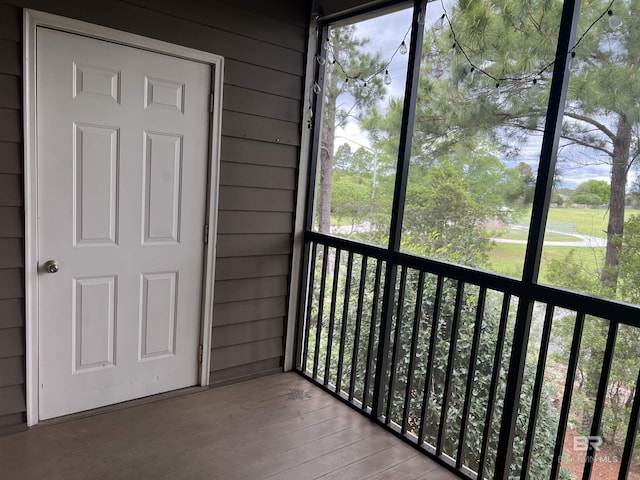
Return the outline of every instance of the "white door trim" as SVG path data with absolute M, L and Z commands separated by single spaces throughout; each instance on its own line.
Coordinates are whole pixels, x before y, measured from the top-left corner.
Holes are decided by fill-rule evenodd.
M 207 201 L 209 229 L 203 268 L 203 286 L 201 334 L 202 356 L 199 385 L 204 386 L 209 385 L 210 358 L 213 309 L 213 294 L 217 230 L 217 208 L 218 202 L 223 73 L 223 57 L 216 55 L 84 22 L 42 12 L 24 9 L 23 64 L 24 120 L 25 256 L 25 296 L 27 425 L 32 426 L 39 422 L 39 382 L 38 359 L 39 345 L 38 286 L 37 171 L 36 90 L 36 27 L 43 26 L 156 52 L 212 65 L 213 112 L 211 119 L 209 154 L 209 188 Z

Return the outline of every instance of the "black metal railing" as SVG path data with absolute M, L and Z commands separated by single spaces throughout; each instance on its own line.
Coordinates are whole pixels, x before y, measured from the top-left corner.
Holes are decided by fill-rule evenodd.
M 615 461 L 615 478 L 626 479 L 632 465 L 640 405 L 638 390 L 640 376 L 626 359 L 636 342 L 640 349 L 638 308 L 540 285 L 525 287 L 517 280 L 408 255 L 321 234 L 307 232 L 304 304 L 299 325 L 297 367 L 298 371 L 465 478 L 502 478 L 495 465 L 508 459 L 509 478 L 590 478 L 606 464 Z M 611 438 L 602 439 L 604 426 L 612 424 L 612 414 L 619 426 Z M 510 368 L 522 360 L 522 378 L 510 382 Z M 498 450 L 508 433 L 513 439 L 508 452 Z M 525 341 L 514 345 L 523 324 L 526 328 Z M 517 415 L 508 416 L 505 405 L 514 407 Z M 622 383 L 621 376 L 634 378 Z M 619 402 L 625 408 L 616 411 Z M 529 319 L 519 319 L 526 312 Z

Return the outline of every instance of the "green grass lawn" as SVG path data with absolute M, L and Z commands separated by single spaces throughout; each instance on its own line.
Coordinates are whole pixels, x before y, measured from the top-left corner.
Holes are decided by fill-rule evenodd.
M 600 209 L 564 208 L 551 208 L 549 212 L 549 223 L 556 222 L 571 229 L 574 233 L 604 238 L 608 220 L 608 211 Z M 562 261 L 570 250 L 575 249 L 575 258 L 588 269 L 594 272 L 599 270 L 604 260 L 604 248 L 551 246 L 544 246 L 540 275 L 541 282 L 548 282 L 548 266 L 551 261 Z M 510 244 L 498 243 L 489 253 L 490 269 L 494 272 L 517 277 L 521 277 L 526 245 L 522 244 Z M 550 241 L 575 241 L 576 237 L 566 234 L 547 233 L 546 239 Z M 527 232 L 524 228 L 523 230 L 512 230 L 500 237 L 526 240 Z M 638 214 L 640 210 L 627 209 L 625 218 Z
M 548 219 L 550 223 L 556 222 L 560 222 L 564 224 L 572 224 L 574 233 L 605 238 L 608 219 L 608 210 L 604 209 L 580 208 L 550 208 Z M 625 220 L 634 215 L 640 214 L 640 210 L 634 209 L 627 209 L 625 213 Z M 523 218 L 530 219 L 530 210 Z
M 575 259 L 595 273 L 603 263 L 605 248 L 600 248 L 551 246 L 543 248 L 540 276 L 541 283 L 549 283 L 548 274 L 548 267 L 550 262 L 554 260 L 562 261 L 570 250 L 575 250 Z M 522 244 L 496 244 L 489 254 L 490 271 L 519 278 L 521 277 L 526 245 Z
M 528 230 L 524 229 L 513 229 L 509 230 L 497 230 L 491 231 L 491 235 L 497 238 L 513 240 L 527 240 L 528 236 Z M 561 233 L 552 233 L 548 232 L 545 237 L 545 240 L 549 241 L 566 242 L 571 242 L 580 241 L 581 239 L 572 235 Z

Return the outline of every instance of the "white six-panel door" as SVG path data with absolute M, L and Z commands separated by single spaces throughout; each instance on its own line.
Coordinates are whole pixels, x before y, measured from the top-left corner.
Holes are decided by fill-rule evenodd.
M 211 69 L 210 65 L 41 27 L 37 29 L 36 113 L 38 162 L 37 189 L 39 294 L 39 418 L 45 419 L 197 384 L 199 371 L 198 357 L 202 301 L 202 284 L 208 167 Z M 57 273 L 47 273 L 46 262 L 52 260 L 60 264 Z

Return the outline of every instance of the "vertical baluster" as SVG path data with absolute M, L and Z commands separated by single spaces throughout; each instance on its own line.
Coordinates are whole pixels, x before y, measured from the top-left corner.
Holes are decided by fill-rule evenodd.
M 422 310 L 423 297 L 424 279 L 425 276 L 424 271 L 420 271 L 418 281 L 414 313 L 409 361 L 407 374 L 407 378 L 401 432 L 403 434 L 407 433 L 408 418 L 411 399 L 411 392 L 413 388 L 413 378 L 415 358 L 416 353 L 420 322 Z
M 491 380 L 487 402 L 487 411 L 484 425 L 481 451 L 478 470 L 478 480 L 482 480 L 484 475 L 492 429 L 493 417 L 501 366 L 506 334 L 506 330 L 511 302 L 511 294 L 504 293 L 499 326 L 494 354 Z
M 601 435 L 601 425 L 602 417 L 605 406 L 606 397 L 613 359 L 619 323 L 615 322 L 611 322 L 608 329 L 607 340 L 603 361 L 594 411 L 591 427 L 590 436 L 593 437 Z M 589 441 L 583 473 L 583 480 L 590 480 L 596 453 L 593 444 Z
M 442 455 L 444 445 L 444 441 L 446 433 L 446 421 L 449 404 L 451 398 L 453 375 L 453 371 L 458 334 L 459 322 L 461 313 L 464 291 L 464 282 L 458 279 L 457 283 L 455 308 L 452 321 L 450 341 L 443 396 L 443 401 L 440 419 L 436 450 L 436 456 Z
M 358 295 L 356 319 L 353 348 L 353 354 L 352 358 L 350 382 L 348 398 L 351 403 L 354 397 L 355 384 L 357 375 L 358 357 L 358 353 L 360 345 L 360 339 L 362 318 L 364 299 L 364 292 L 366 280 L 368 257 L 364 256 L 363 255 L 361 263 L 360 282 L 358 291 Z
M 333 337 L 335 322 L 337 295 L 340 264 L 341 250 L 338 248 L 336 249 L 334 266 L 330 310 L 327 345 L 325 360 L 324 385 L 328 387 L 331 362 L 331 358 L 333 342 Z
M 314 293 L 315 270 L 317 250 L 317 244 L 314 242 L 312 246 L 309 271 L 309 276 L 305 322 L 305 334 L 302 358 L 302 372 L 306 372 L 307 368 L 308 353 L 309 347 L 309 339 Z
M 390 366 L 389 368 L 390 372 L 389 377 L 387 401 L 385 417 L 385 423 L 390 423 L 391 419 L 391 411 L 393 403 L 393 395 L 395 388 L 395 384 L 397 369 L 397 363 L 400 353 L 402 318 L 404 311 L 404 299 L 406 286 L 407 272 L 407 267 L 401 267 L 401 274 L 397 304 L 396 315 L 396 322 L 394 336 L 394 341 Z
M 640 371 L 639 369 L 636 385 L 634 398 L 630 417 L 626 437 L 625 444 L 621 460 L 621 461 L 618 479 L 623 480 L 627 479 L 630 469 L 633 457 L 635 441 L 638 427 L 638 422 L 640 415 Z
M 350 297 L 353 263 L 353 252 L 349 251 L 348 255 L 344 297 L 343 306 L 340 344 L 339 348 L 338 365 L 336 379 L 336 392 L 340 392 L 342 384 L 343 360 L 344 355 L 348 318 L 348 314 Z
M 323 249 L 322 272 L 321 274 L 318 312 L 316 332 L 316 337 L 312 378 L 316 379 L 318 374 L 318 369 L 322 323 L 324 312 L 324 298 L 326 291 L 326 278 L 328 262 L 328 252 L 329 248 L 326 244 Z
M 366 363 L 365 379 L 363 397 L 363 402 L 362 409 L 366 410 L 369 398 L 369 392 L 371 372 L 371 365 L 374 353 L 374 342 L 378 312 L 378 305 L 380 297 L 380 292 L 383 260 L 377 260 L 376 267 L 373 298 L 368 343 Z
M 564 390 L 562 406 L 560 412 L 560 416 L 554 454 L 552 468 L 550 478 L 554 480 L 558 477 L 564 444 L 564 441 L 573 391 L 574 380 L 579 358 L 579 353 L 584 323 L 584 313 L 578 313 L 576 319 L 566 378 Z
M 443 286 L 443 277 L 439 276 L 437 279 L 432 318 L 427 365 L 425 376 L 425 385 L 423 395 L 423 400 L 421 410 L 420 424 L 418 438 L 418 445 L 423 445 L 426 434 L 425 428 L 426 414 L 429 402 L 431 379 L 435 353 L 439 318 Z
M 474 378 L 480 340 L 481 329 L 484 316 L 484 312 L 487 290 L 484 286 L 480 288 L 479 296 L 476 308 L 476 314 L 470 359 L 468 369 L 464 403 L 460 429 L 458 449 L 456 463 L 458 469 L 462 468 L 463 464 L 464 447 L 466 439 L 467 430 L 467 426 L 474 383 Z
M 527 476 L 535 439 L 536 426 L 543 385 L 544 375 L 553 319 L 554 305 L 547 304 L 544 322 L 536 372 L 535 382 L 533 390 L 531 406 L 529 417 L 529 422 L 521 471 L 521 479 L 525 480 Z

